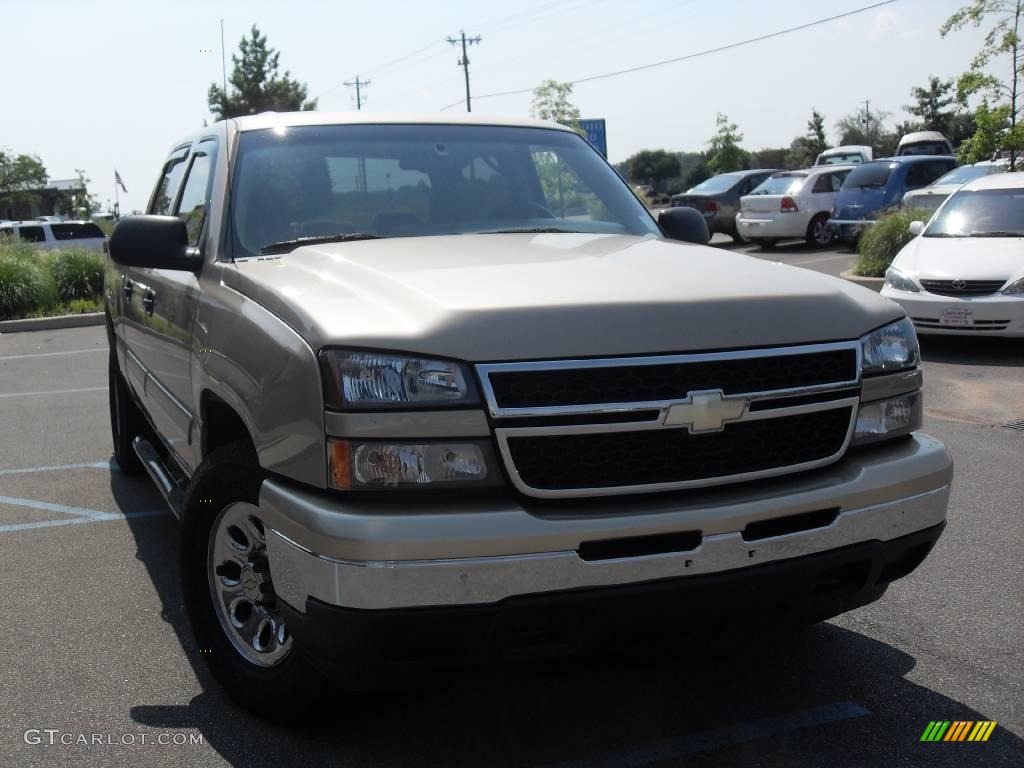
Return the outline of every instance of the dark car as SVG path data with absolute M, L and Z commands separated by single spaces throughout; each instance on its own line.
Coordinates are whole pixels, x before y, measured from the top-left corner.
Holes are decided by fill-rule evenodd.
M 863 230 L 884 214 L 897 209 L 907 192 L 927 186 L 956 167 L 956 159 L 951 156 L 917 155 L 906 155 L 877 160 L 857 166 L 847 177 L 838 194 L 829 224 L 842 240 L 851 244 L 858 239 Z
M 737 242 L 744 241 L 737 231 L 735 219 L 740 207 L 740 198 L 750 192 L 775 173 L 779 172 L 778 169 L 758 169 L 726 173 L 713 176 L 684 193 L 675 195 L 671 198 L 673 207 L 686 206 L 695 208 L 704 214 L 709 230 L 713 234 L 717 232 L 729 235 Z

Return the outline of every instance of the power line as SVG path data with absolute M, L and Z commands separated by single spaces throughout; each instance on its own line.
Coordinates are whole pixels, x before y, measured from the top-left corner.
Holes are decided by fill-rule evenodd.
M 479 35 L 474 38 L 467 38 L 464 31 L 460 31 L 460 38 L 448 37 L 447 40 L 453 46 L 458 45 L 461 41 L 462 55 L 458 63 L 464 70 L 465 78 L 466 98 L 458 103 L 466 103 L 467 112 L 471 112 L 470 86 L 469 69 L 469 61 L 467 53 L 467 45 L 479 44 L 482 38 Z
M 358 74 L 354 81 L 347 81 L 343 84 L 349 87 L 354 87 L 356 94 L 357 110 L 361 110 L 362 104 L 362 89 L 371 84 L 371 81 L 367 80 L 360 80 Z
M 898 2 L 898 0 L 884 0 L 873 4 L 832 16 L 737 42 L 677 57 L 601 74 L 584 77 L 569 82 L 570 85 L 574 85 L 620 76 L 718 53 L 775 38 L 829 23 L 834 21 Z M 529 93 L 535 88 L 525 88 L 500 92 L 478 95 L 477 100 Z M 462 104 L 463 99 L 440 108 L 443 111 Z

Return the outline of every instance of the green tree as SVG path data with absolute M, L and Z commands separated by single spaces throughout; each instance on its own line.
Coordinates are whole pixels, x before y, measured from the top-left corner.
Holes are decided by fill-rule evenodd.
M 890 117 L 890 113 L 880 110 L 871 111 L 866 104 L 864 109 L 849 114 L 837 120 L 836 127 L 840 135 L 839 145 L 863 145 L 873 147 L 877 156 L 885 156 L 892 153 L 884 151 L 891 142 L 891 136 L 885 127 L 885 121 Z
M 670 179 L 678 177 L 681 172 L 680 160 L 678 155 L 664 150 L 643 150 L 629 157 L 624 164 L 627 178 L 634 184 L 648 184 L 658 190 Z
M 803 168 L 812 166 L 821 152 L 828 148 L 823 115 L 812 108 L 812 115 L 807 124 L 807 131 L 805 135 L 797 137 L 791 144 L 789 150 L 785 155 L 784 162 L 785 167 L 792 169 Z
M 931 76 L 927 87 L 915 87 L 911 89 L 911 94 L 916 103 L 903 107 L 908 113 L 918 118 L 920 122 L 919 129 L 923 130 L 940 131 L 948 135 L 955 113 L 956 98 L 953 80 L 944 81 L 937 77 Z
M 267 45 L 267 38 L 253 25 L 250 38 L 242 37 L 239 48 L 239 55 L 232 54 L 233 69 L 229 79 L 230 87 L 227 93 L 218 85 L 212 83 L 208 91 L 208 105 L 217 120 L 269 111 L 295 111 L 316 109 L 317 99 L 307 100 L 307 85 L 292 79 L 288 70 L 279 76 L 279 53 Z
M 45 186 L 47 182 L 47 172 L 40 158 L 35 155 L 20 154 L 16 155 L 9 151 L 0 150 L 0 199 L 8 205 L 23 203 L 30 204 L 38 200 L 37 190 Z
M 743 134 L 739 133 L 736 123 L 731 123 L 726 115 L 719 112 L 716 116 L 716 132 L 709 142 L 709 155 L 708 166 L 710 170 L 716 174 L 745 169 L 749 166 L 749 153 L 739 146 L 743 139 Z
M 1021 80 L 1024 75 L 1024 51 L 1020 31 L 1024 0 L 975 0 L 951 15 L 939 30 L 943 37 L 968 26 L 980 27 L 991 22 L 981 49 L 972 61 L 969 70 L 960 76 L 957 82 L 957 98 L 965 105 L 971 97 L 979 96 L 985 109 L 984 119 L 980 107 L 976 118 L 980 132 L 983 119 L 988 133 L 983 141 L 975 142 L 979 146 L 995 138 L 994 154 L 1000 151 L 1009 151 L 1011 169 L 1015 169 L 1018 154 L 1024 149 L 1024 135 L 1020 120 L 1024 104 L 1020 91 Z M 990 66 L 998 60 L 1009 66 L 1009 79 L 997 76 L 991 73 Z M 1005 127 L 998 128 L 996 118 L 1005 114 Z
M 1010 106 L 1005 103 L 992 108 L 984 99 L 975 112 L 974 119 L 975 131 L 961 142 L 958 149 L 958 160 L 964 164 L 971 164 L 990 159 L 1003 149 L 1009 123 Z
M 547 80 L 534 89 L 530 110 L 531 116 L 537 119 L 554 121 L 572 128 L 580 133 L 578 122 L 581 118 L 580 110 L 571 101 L 573 86 L 570 82 L 558 82 L 554 80 Z

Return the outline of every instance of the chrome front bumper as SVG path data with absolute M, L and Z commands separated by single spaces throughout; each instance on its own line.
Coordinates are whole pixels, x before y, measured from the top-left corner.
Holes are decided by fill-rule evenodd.
M 275 591 L 290 606 L 303 613 L 309 596 L 330 605 L 364 609 L 489 604 L 509 597 L 578 588 L 629 584 L 667 578 L 726 572 L 874 540 L 888 541 L 944 522 L 952 476 L 952 460 L 940 441 L 919 433 L 908 440 L 852 453 L 835 465 L 802 475 L 684 495 L 595 500 L 571 513 L 559 507 L 527 507 L 512 498 L 399 504 L 350 500 L 272 480 L 265 481 L 260 496 Z M 690 551 L 602 560 L 583 560 L 578 552 L 582 543 L 695 530 L 703 532 L 701 546 Z M 748 542 L 741 533 L 748 523 L 838 507 L 840 515 L 829 526 Z

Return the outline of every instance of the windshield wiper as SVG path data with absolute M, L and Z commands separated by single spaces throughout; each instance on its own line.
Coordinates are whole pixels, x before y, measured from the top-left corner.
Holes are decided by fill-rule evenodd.
M 260 250 L 262 254 L 274 254 L 287 253 L 299 247 L 315 244 L 381 239 L 386 236 L 366 233 L 345 233 L 340 234 L 303 237 L 275 242 L 262 246 Z
M 584 231 L 550 227 L 538 227 L 534 228 L 517 228 L 497 230 L 486 230 L 475 234 L 501 234 L 524 233 L 572 233 L 587 234 Z
M 967 236 L 972 237 L 1024 237 L 1024 231 L 992 230 L 994 231 L 984 231 L 972 232 Z

